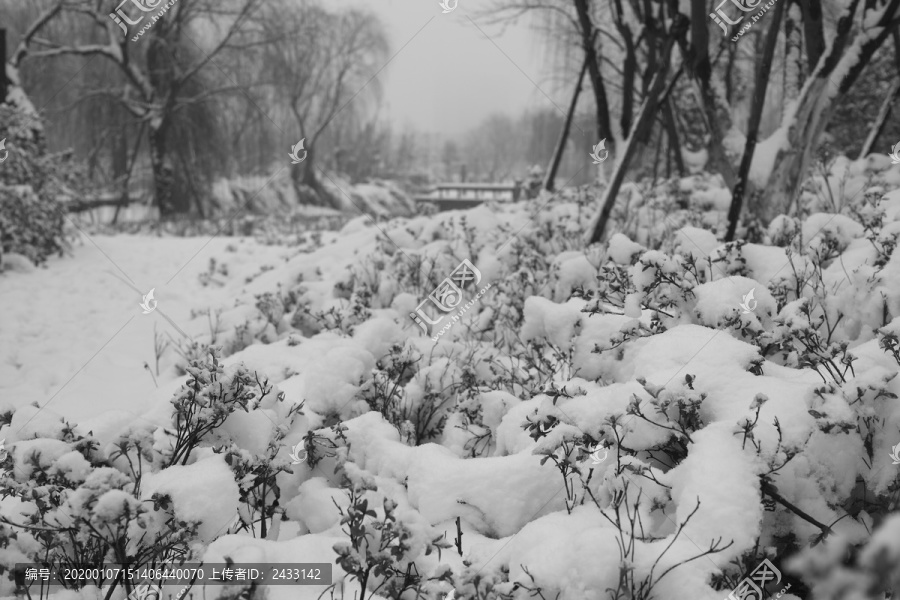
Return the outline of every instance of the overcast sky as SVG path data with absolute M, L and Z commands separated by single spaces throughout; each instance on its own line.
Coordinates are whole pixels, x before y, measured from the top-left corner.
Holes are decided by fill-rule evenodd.
M 380 16 L 387 29 L 391 45 L 391 54 L 400 51 L 378 76 L 384 88 L 384 110 L 393 122 L 401 127 L 407 124 L 420 131 L 454 134 L 473 128 L 485 117 L 494 112 L 517 115 L 527 108 L 553 106 L 535 86 L 536 82 L 559 106 L 565 106 L 566 99 L 558 97 L 544 72 L 540 41 L 525 21 L 504 27 L 486 24 L 476 14 L 487 5 L 486 0 L 460 0 L 456 9 L 444 15 L 438 0 L 340 0 L 345 3 L 364 7 Z M 489 40 L 472 24 L 471 17 L 494 42 Z

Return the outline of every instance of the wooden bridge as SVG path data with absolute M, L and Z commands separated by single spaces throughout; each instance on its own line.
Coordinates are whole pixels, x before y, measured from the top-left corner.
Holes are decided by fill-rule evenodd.
M 417 204 L 429 203 L 436 205 L 439 211 L 452 210 L 470 208 L 489 200 L 505 202 L 515 201 L 519 199 L 522 189 L 521 185 L 513 184 L 467 183 L 443 183 L 435 185 L 428 194 L 414 196 Z

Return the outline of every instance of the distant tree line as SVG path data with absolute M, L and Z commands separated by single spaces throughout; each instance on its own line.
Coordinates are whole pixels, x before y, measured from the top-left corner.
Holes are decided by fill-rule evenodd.
M 28 3 L 0 0 L 7 35 L 7 70 L 47 118 L 48 143 L 82 157 L 90 182 L 128 196 L 133 190 L 149 190 L 162 216 L 207 213 L 214 179 L 247 175 L 273 176 L 286 168 L 302 202 L 336 204 L 325 178 L 359 181 L 379 176 L 420 184 L 438 179 L 494 181 L 521 179 L 534 164 L 546 169 L 545 188 L 589 181 L 595 173 L 587 153 L 602 138 L 614 159 L 598 167 L 607 184 L 587 240 L 602 240 L 621 185 L 628 178 L 686 173 L 685 155 L 705 154 L 706 168 L 720 175 L 733 192 L 727 237 L 733 238 L 741 218 L 766 220 L 791 208 L 806 177 L 831 140 L 845 152 L 865 154 L 900 140 L 900 124 L 892 117 L 900 90 L 899 0 L 740 0 L 496 0 L 481 14 L 504 21 L 530 16 L 550 50 L 553 85 L 546 85 L 560 103 L 520 116 L 492 115 L 472 131 L 449 137 L 392 128 L 381 113 L 379 71 L 391 55 L 384 26 L 371 13 L 311 0 L 178 0 L 170 5 L 159 0 L 38 0 Z M 286 152 L 303 137 L 306 160 L 291 166 Z
M 23 89 L 49 114 L 56 143 L 72 146 L 85 159 L 92 180 L 127 191 L 131 185 L 152 189 L 154 201 L 163 217 L 192 211 L 202 216 L 213 178 L 271 171 L 273 164 L 291 165 L 286 153 L 303 137 L 307 156 L 290 174 L 304 199 L 327 204 L 327 191 L 321 187 L 322 165 L 332 159 L 319 151 L 322 146 L 335 148 L 357 137 L 376 136 L 371 113 L 377 99 L 377 80 L 366 86 L 373 73 L 385 63 L 388 46 L 382 24 L 368 12 L 351 9 L 335 11 L 313 1 L 263 0 L 179 0 L 170 6 L 158 0 L 123 2 L 95 0 L 42 0 L 28 4 L 4 0 L 0 8 L 10 26 L 9 43 L 13 48 L 7 68 L 21 77 Z

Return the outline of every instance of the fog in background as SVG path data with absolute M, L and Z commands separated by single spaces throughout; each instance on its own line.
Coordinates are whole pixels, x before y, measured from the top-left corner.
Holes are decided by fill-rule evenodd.
M 383 80 L 385 113 L 396 126 L 454 136 L 473 128 L 493 112 L 516 117 L 525 110 L 549 107 L 548 99 L 535 87 L 535 83 L 559 105 L 564 107 L 570 91 L 560 94 L 559 87 L 547 73 L 546 50 L 541 44 L 536 44 L 531 20 L 527 19 L 511 23 L 489 24 L 476 13 L 489 5 L 485 0 L 462 0 L 456 11 L 441 15 L 437 0 L 336 0 L 335 4 L 365 8 L 377 15 L 385 24 L 395 56 L 378 77 Z M 490 39 L 477 29 L 469 18 L 474 18 Z

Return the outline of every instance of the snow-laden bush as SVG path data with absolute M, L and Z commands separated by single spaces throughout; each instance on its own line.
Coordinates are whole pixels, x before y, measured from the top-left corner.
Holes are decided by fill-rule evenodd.
M 418 532 L 398 518 L 398 503 L 385 496 L 380 511 L 370 507 L 367 493 L 377 491 L 377 486 L 371 477 L 361 476 L 351 469 L 343 469 L 346 480 L 348 501 L 346 509 L 336 504 L 341 517 L 340 523 L 349 540 L 337 543 L 334 547 L 337 557 L 335 561 L 345 572 L 360 584 L 360 598 L 365 598 L 371 588 L 372 593 L 380 592 L 386 597 L 399 598 L 408 591 L 418 594 L 422 590 L 423 579 L 416 569 L 414 560 L 420 553 L 424 556 L 449 548 L 451 544 L 438 535 L 430 539 L 418 539 Z
M 296 187 L 287 171 L 279 172 L 271 176 L 247 176 L 218 180 L 213 187 L 212 209 L 217 212 L 226 213 L 242 209 L 261 214 L 283 211 L 301 205 L 312 205 L 297 213 L 310 215 L 333 213 L 337 210 L 351 212 L 362 211 L 367 214 L 390 216 L 409 215 L 415 213 L 415 202 L 396 185 L 388 181 L 376 180 L 366 183 L 354 184 L 333 175 L 321 182 L 328 195 L 324 199 L 309 187 L 300 185 Z M 330 200 L 334 205 L 325 207 Z
M 24 255 L 38 265 L 52 255 L 63 252 L 67 246 L 64 231 L 65 208 L 60 201 L 80 188 L 84 180 L 83 175 L 73 163 L 71 153 L 48 154 L 44 151 L 40 121 L 36 116 L 31 116 L 7 104 L 0 104 L 0 139 L 5 139 L 7 156 L 0 173 L 0 254 L 12 252 Z
M 36 264 L 42 263 L 50 256 L 57 253 L 61 254 L 66 247 L 63 233 L 64 219 L 61 204 L 54 199 L 46 198 L 42 200 L 29 186 L 8 186 L 0 185 L 0 255 L 12 252 L 26 256 Z
M 352 443 L 348 458 L 366 473 L 395 478 L 410 490 L 391 497 L 411 504 L 435 525 L 459 518 L 478 535 L 497 536 L 500 510 L 510 510 L 517 536 L 496 562 L 470 555 L 477 567 L 452 569 L 458 593 L 496 599 L 530 594 L 624 598 L 721 597 L 766 558 L 779 566 L 793 594 L 807 594 L 809 581 L 786 568 L 785 560 L 808 544 L 827 544 L 841 534 L 858 546 L 892 511 L 897 474 L 885 470 L 897 425 L 897 334 L 889 325 L 900 310 L 893 281 L 894 199 L 867 195 L 847 215 L 813 214 L 769 234 L 781 247 L 749 243 L 719 244 L 700 212 L 723 204 L 712 181 L 694 178 L 683 184 L 685 228 L 661 219 L 636 242 L 617 234 L 608 247 L 580 251 L 580 236 L 590 215 L 580 194 L 566 195 L 537 211 L 501 206 L 398 222 L 368 233 L 351 224 L 338 238 L 358 237 L 353 255 L 335 262 L 328 246 L 304 257 L 300 284 L 281 278 L 281 296 L 294 291 L 303 315 L 332 314 L 332 319 L 292 318 L 294 332 L 283 330 L 294 349 L 338 338 L 372 353 L 376 367 L 358 378 L 357 394 L 335 407 Z M 419 336 L 406 314 L 465 257 L 477 265 L 494 290 L 437 344 Z M 560 512 L 618 553 L 598 575 L 575 554 L 564 554 L 569 576 L 544 564 L 550 557 L 529 549 L 532 528 L 552 547 L 569 525 L 543 525 Z M 525 490 L 491 500 L 475 481 L 517 478 L 514 466 L 495 479 L 484 473 L 493 460 L 524 460 L 535 455 L 550 504 L 525 515 L 508 507 L 515 497 L 536 495 Z M 376 411 L 395 432 L 389 439 L 415 450 L 394 456 L 404 466 L 391 468 L 376 433 L 361 433 L 355 414 Z M 428 478 L 414 466 L 431 442 L 447 446 L 462 462 L 431 467 L 447 480 Z M 422 479 L 440 487 L 441 495 L 468 499 L 456 510 L 419 491 Z M 301 373 L 287 379 L 285 385 L 309 385 L 317 376 Z M 589 543 L 571 532 L 568 545 Z M 482 473 L 470 481 L 461 473 Z
M 199 521 L 181 515 L 166 492 L 149 494 L 141 489 L 141 480 L 148 475 L 152 454 L 152 440 L 138 436 L 122 441 L 117 448 L 109 452 L 100 451 L 98 439 L 78 434 L 70 425 L 64 424 L 55 438 L 20 440 L 13 446 L 9 461 L 4 466 L 9 469 L 1 491 L 4 506 L 17 506 L 18 510 L 0 515 L 0 539 L 4 540 L 5 552 L 12 562 L 34 563 L 47 561 L 62 568 L 78 565 L 127 564 L 140 567 L 160 564 L 165 553 L 175 546 L 186 545 L 196 538 Z M 116 457 L 126 457 L 133 468 L 129 472 L 115 467 Z M 125 582 L 127 592 L 131 593 L 131 582 Z M 9 582 L 2 589 L 9 591 Z
M 188 368 L 189 378 L 172 399 L 171 427 L 132 426 L 107 444 L 63 421 L 52 437 L 14 439 L 9 452 L 0 459 L 0 466 L 7 472 L 1 491 L 3 508 L 16 507 L 15 511 L 0 510 L 0 533 L 5 555 L 15 562 L 49 562 L 59 567 L 110 564 L 154 567 L 163 563 L 174 546 L 196 549 L 228 530 L 265 534 L 281 520 L 276 474 L 291 470 L 286 458 L 274 456 L 282 450 L 281 443 L 295 416 L 302 414 L 300 405 L 285 406 L 283 393 L 243 365 L 222 366 L 218 349 L 211 348 L 206 358 Z M 285 425 L 272 428 L 264 452 L 256 455 L 235 445 L 235 421 L 241 415 L 271 413 L 280 415 Z M 38 414 L 29 406 L 5 419 L 4 425 L 21 430 Z M 111 593 L 120 583 L 131 594 L 133 581 L 95 582 Z
M 440 598 L 453 587 L 461 599 L 722 599 L 765 559 L 783 574 L 772 594 L 788 585 L 793 598 L 873 597 L 896 586 L 898 545 L 893 532 L 900 478 L 890 451 L 900 440 L 900 294 L 896 248 L 900 194 L 870 192 L 839 216 L 806 206 L 797 218 L 782 219 L 756 243 L 721 244 L 705 223 L 723 194 L 710 178 L 696 176 L 679 183 L 683 221 L 663 223 L 647 211 L 628 234 L 612 235 L 609 244 L 582 249 L 581 235 L 590 220 L 591 188 L 515 205 L 496 205 L 370 226 L 360 218 L 248 281 L 236 306 L 217 311 L 216 339 L 238 353 L 232 359 L 263 366 L 271 384 L 235 367 L 220 371 L 214 360 L 192 373 L 177 398 L 202 408 L 178 422 L 220 423 L 165 473 L 222 456 L 235 482 L 233 524 L 217 539 L 196 534 L 208 557 L 263 556 L 272 561 L 319 561 L 327 551 L 336 566 L 327 598 Z M 435 342 L 408 315 L 465 257 L 475 264 L 491 290 Z M 303 413 L 292 413 L 271 385 L 303 401 Z M 285 456 L 292 447 L 305 450 L 305 460 L 288 465 Z M 175 455 L 155 447 L 152 471 Z M 206 414 L 205 398 L 220 408 Z

